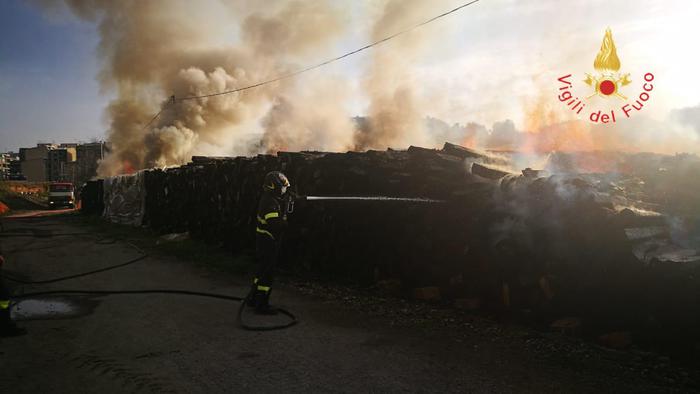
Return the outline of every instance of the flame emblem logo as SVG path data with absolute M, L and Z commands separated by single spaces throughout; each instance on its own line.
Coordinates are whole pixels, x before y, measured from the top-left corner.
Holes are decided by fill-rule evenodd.
M 629 73 L 624 74 L 619 73 L 620 67 L 620 62 L 610 28 L 606 28 L 601 47 L 594 61 L 594 69 L 600 73 L 597 75 L 592 75 L 587 73 L 584 82 L 595 89 L 594 93 L 587 97 L 600 96 L 606 98 L 612 96 L 625 100 L 628 98 L 620 93 L 620 88 L 631 83 L 630 77 Z

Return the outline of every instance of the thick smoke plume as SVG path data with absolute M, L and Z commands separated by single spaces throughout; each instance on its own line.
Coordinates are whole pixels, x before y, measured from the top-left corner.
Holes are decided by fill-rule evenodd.
M 329 118 L 340 116 L 333 102 L 313 93 L 305 93 L 305 108 L 292 110 L 285 104 L 298 88 L 291 79 L 234 94 L 210 98 L 170 102 L 167 98 L 209 94 L 238 88 L 295 70 L 310 57 L 327 56 L 332 43 L 343 33 L 345 21 L 341 12 L 333 7 L 330 1 L 292 1 L 263 5 L 242 1 L 228 3 L 212 1 L 197 2 L 162 0 L 144 1 L 66 0 L 65 4 L 74 14 L 99 26 L 100 42 L 98 51 L 103 63 L 99 78 L 104 91 L 117 93 L 107 110 L 110 125 L 107 136 L 113 151 L 100 166 L 101 175 L 129 172 L 142 168 L 180 164 L 188 161 L 192 154 L 248 153 L 255 148 L 242 142 L 249 128 L 271 107 L 273 112 L 266 117 L 270 126 L 264 141 L 270 145 L 256 148 L 265 150 L 286 146 L 284 135 L 275 135 L 275 124 L 282 122 L 280 133 L 297 133 L 299 129 L 291 129 L 286 126 L 299 124 L 311 129 L 315 126 L 337 130 L 337 124 Z M 315 119 L 304 110 L 314 106 L 313 101 L 324 104 L 324 112 Z M 148 128 L 143 127 L 160 108 L 163 112 Z M 303 114 L 305 119 L 283 119 Z M 335 148 L 343 148 L 334 140 Z
M 355 126 L 347 112 L 334 100 L 328 98 L 345 96 L 350 89 L 344 81 L 330 81 L 314 81 L 310 88 L 277 97 L 272 107 L 262 121 L 262 125 L 265 129 L 261 142 L 261 147 L 267 152 L 308 150 L 327 151 L 345 151 L 355 149 Z
M 391 45 L 377 48 L 371 55 L 371 61 L 364 85 L 365 92 L 369 95 L 370 102 L 368 111 L 369 119 L 369 131 L 358 139 L 359 149 L 392 147 L 403 148 L 411 144 L 426 145 L 425 132 L 423 121 L 426 106 L 415 92 L 416 82 L 411 80 L 411 61 L 424 47 L 427 33 L 422 31 L 420 35 L 412 34 L 401 36 Z M 429 2 L 418 0 L 390 0 L 386 4 L 381 15 L 377 20 L 372 30 L 372 40 L 376 41 L 418 22 L 419 22 L 437 8 Z
M 183 97 L 209 94 L 239 88 L 291 72 L 334 54 L 334 46 L 347 32 L 347 19 L 331 0 L 287 1 L 264 5 L 246 1 L 220 2 L 213 0 L 193 3 L 182 0 L 125 1 L 93 0 L 39 1 L 49 9 L 65 4 L 79 18 L 95 23 L 99 27 L 100 41 L 98 51 L 102 64 L 99 80 L 104 91 L 116 95 L 107 109 L 109 124 L 107 135 L 113 152 L 100 165 L 100 176 L 128 172 L 143 168 L 183 164 L 194 154 L 245 154 L 307 149 L 334 150 L 405 147 L 411 144 L 433 145 L 426 133 L 424 105 L 410 76 L 411 62 L 423 49 L 429 33 L 407 34 L 372 52 L 362 84 L 363 93 L 368 100 L 368 126 L 358 130 L 347 105 L 352 93 L 352 84 L 340 77 L 323 73 L 285 80 L 235 94 L 190 100 L 178 100 Z M 449 4 L 428 6 L 426 2 L 388 0 L 378 4 L 379 15 L 371 15 L 366 41 L 377 40 L 423 20 Z M 255 143 L 250 143 L 253 130 L 263 133 Z M 161 108 L 161 114 L 148 127 L 144 127 Z
M 435 147 L 447 140 L 471 147 L 541 153 L 563 150 L 625 149 L 629 140 L 640 142 L 637 147 L 658 151 L 661 124 L 641 120 L 613 129 L 600 129 L 558 115 L 547 108 L 547 100 L 523 103 L 524 131 L 508 120 L 497 122 L 490 127 L 473 123 L 451 125 L 429 116 L 439 104 L 426 98 L 441 92 L 440 86 L 426 86 L 414 73 L 416 66 L 429 55 L 430 44 L 442 38 L 449 26 L 428 25 L 361 54 L 364 58 L 359 82 L 348 78 L 347 65 L 323 69 L 234 94 L 188 100 L 180 98 L 236 89 L 293 72 L 356 47 L 344 40 L 360 29 L 361 43 L 376 41 L 419 23 L 456 5 L 457 1 L 387 0 L 356 4 L 360 17 L 349 20 L 347 4 L 331 0 L 259 2 L 206 0 L 197 2 L 181 0 L 36 0 L 49 10 L 65 6 L 75 15 L 98 26 L 101 69 L 98 77 L 104 92 L 115 96 L 106 110 L 111 153 L 100 165 L 99 176 L 127 173 L 143 168 L 179 165 L 189 161 L 192 155 L 228 155 L 272 153 L 282 150 L 320 150 L 335 151 L 400 148 L 412 145 Z M 684 129 L 668 137 L 664 147 L 670 150 L 689 146 L 688 140 L 675 137 L 692 135 L 697 147 L 697 110 L 678 112 L 676 121 L 685 124 Z M 365 101 L 364 117 L 357 117 L 357 103 Z M 465 112 L 463 122 L 469 122 L 471 115 Z M 160 115 L 144 128 L 159 110 Z

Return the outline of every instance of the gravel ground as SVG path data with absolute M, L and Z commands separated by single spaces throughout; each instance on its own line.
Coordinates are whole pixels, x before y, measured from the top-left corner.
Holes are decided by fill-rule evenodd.
M 669 358 L 632 349 L 625 352 L 606 349 L 578 339 L 495 322 L 445 307 L 380 296 L 371 291 L 287 279 L 275 288 L 273 299 L 294 312 L 302 322 L 287 330 L 271 332 L 247 332 L 235 327 L 237 303 L 196 297 L 165 295 L 62 296 L 37 298 L 15 313 L 29 332 L 27 336 L 0 339 L 0 392 L 14 393 L 229 392 L 537 392 L 635 392 L 689 392 L 698 390 L 698 372 Z M 148 258 L 124 268 L 53 284 L 14 286 L 15 294 L 48 289 L 126 289 L 173 288 L 242 295 L 248 290 L 248 277 L 213 268 L 205 263 L 153 253 Z M 5 273 L 35 280 L 77 273 L 122 262 L 138 256 L 138 252 L 124 242 L 96 242 L 94 237 L 79 235 L 68 237 L 26 238 L 0 238 L 7 257 Z M 72 217 L 59 215 L 43 218 L 6 219 L 5 228 L 14 231 L 31 227 L 58 233 L 96 231 Z

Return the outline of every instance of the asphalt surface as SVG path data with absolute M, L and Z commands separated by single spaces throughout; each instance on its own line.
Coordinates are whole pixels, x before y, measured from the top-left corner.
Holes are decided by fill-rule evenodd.
M 464 329 L 458 336 L 449 334 L 454 330 L 394 324 L 387 317 L 344 306 L 342 302 L 299 291 L 295 286 L 285 285 L 274 289 L 273 300 L 296 313 L 301 323 L 284 331 L 254 332 L 240 330 L 235 325 L 236 302 L 177 295 L 128 295 L 38 297 L 16 304 L 13 312 L 19 324 L 29 330 L 26 336 L 0 339 L 0 393 L 85 393 L 164 392 L 187 393 L 250 392 L 462 392 L 485 393 L 524 392 L 638 392 L 683 391 L 615 369 L 543 356 L 524 345 L 524 341 Z M 248 278 L 211 270 L 203 265 L 162 256 L 150 256 L 139 262 L 116 270 L 48 285 L 15 285 L 12 289 L 15 294 L 54 289 L 183 289 L 243 296 L 248 290 Z M 95 242 L 95 236 L 78 235 L 62 237 L 0 237 L 7 261 L 4 272 L 26 279 L 40 280 L 87 271 L 133 259 L 140 253 L 124 242 Z M 88 228 L 60 216 L 4 219 L 6 232 L 32 228 L 59 233 L 81 233 Z M 259 324 L 271 323 L 274 318 L 256 318 Z

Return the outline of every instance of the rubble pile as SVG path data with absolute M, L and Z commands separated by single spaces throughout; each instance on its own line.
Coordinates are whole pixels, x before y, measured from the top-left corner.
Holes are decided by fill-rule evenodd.
M 139 182 L 104 180 L 103 192 L 98 185 L 84 189 L 83 207 L 96 207 L 104 200 L 104 213 L 121 211 L 111 206 L 142 207 L 142 223 L 162 233 L 180 233 L 237 251 L 251 251 L 254 246 L 255 211 L 265 173 L 280 169 L 291 179 L 293 191 L 300 195 L 420 197 L 442 201 L 427 202 L 319 200 L 295 203 L 282 253 L 283 269 L 300 275 L 375 286 L 385 293 L 437 302 L 450 302 L 459 309 L 512 313 L 547 327 L 555 321 L 577 322 L 566 332 L 609 338 L 609 333 L 630 332 L 631 341 L 666 343 L 685 341 L 700 346 L 700 287 L 697 280 L 700 261 L 695 244 L 700 233 L 697 190 L 700 194 L 700 166 L 696 157 L 596 154 L 592 155 L 552 154 L 544 171 L 527 169 L 515 174 L 507 156 L 497 156 L 447 143 L 441 150 L 412 147 L 405 151 L 396 150 L 338 153 L 292 152 L 236 158 L 193 157 L 190 164 L 174 168 L 141 171 L 143 193 L 137 192 Z M 598 165 L 589 172 L 575 171 L 588 163 Z M 675 192 L 685 182 L 686 190 Z

